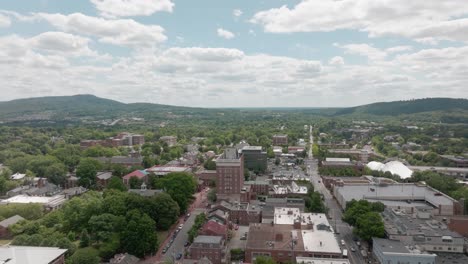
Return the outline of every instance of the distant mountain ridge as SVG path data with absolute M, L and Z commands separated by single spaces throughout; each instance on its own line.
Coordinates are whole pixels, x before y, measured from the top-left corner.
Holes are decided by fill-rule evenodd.
M 203 118 L 208 118 L 207 114 L 215 114 L 221 111 L 230 111 L 234 113 L 241 110 L 227 109 L 218 109 L 196 108 L 175 106 L 146 103 L 132 103 L 128 104 L 108 99 L 100 98 L 95 95 L 84 95 L 43 97 L 11 100 L 13 101 L 0 102 L 0 121 L 4 120 L 9 121 L 41 120 L 67 120 L 76 118 L 91 117 L 98 119 L 106 119 L 119 118 L 122 116 L 138 116 L 164 119 L 167 115 L 176 116 L 190 116 L 197 115 Z M 313 109 L 315 114 L 327 116 L 354 116 L 363 115 L 386 116 L 392 116 L 416 114 L 420 115 L 429 112 L 436 112 L 440 114 L 449 115 L 456 112 L 457 115 L 464 115 L 462 120 L 465 120 L 468 113 L 468 99 L 438 98 L 414 99 L 413 100 L 375 103 L 360 106 L 344 108 L 333 108 Z M 263 109 L 257 108 L 256 111 L 273 110 L 268 108 Z M 282 111 L 280 108 L 272 111 Z M 288 111 L 294 111 L 294 109 L 288 109 Z
M 468 110 L 468 99 L 442 98 L 426 98 L 424 99 L 418 99 L 401 101 L 385 102 L 372 103 L 367 105 L 345 108 L 338 110 L 335 115 L 361 114 L 380 115 L 391 115 L 414 114 L 426 112 L 443 111 L 464 110 Z

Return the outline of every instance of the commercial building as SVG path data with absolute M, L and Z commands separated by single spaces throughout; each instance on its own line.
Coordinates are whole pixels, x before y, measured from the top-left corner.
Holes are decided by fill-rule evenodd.
M 192 244 L 189 248 L 189 255 L 190 253 L 189 259 L 199 260 L 204 258 L 208 258 L 213 264 L 220 264 L 225 262 L 226 250 L 225 240 L 220 236 L 210 236 L 198 235 L 194 240 Z
M 376 258 L 380 263 L 385 264 L 396 264 L 400 263 L 411 264 L 435 264 L 436 258 L 436 254 L 429 253 L 420 251 L 417 247 L 406 246 L 402 242 L 395 240 L 384 239 L 378 238 L 373 238 L 373 253 Z
M 281 146 L 288 145 L 288 136 L 283 134 L 274 134 L 272 138 L 272 144 L 276 146 Z
M 13 264 L 65 264 L 65 254 L 68 249 L 62 249 L 54 247 L 39 247 L 17 246 L 0 246 L 0 261 L 4 261 L 4 263 Z
M 418 211 L 412 214 L 405 213 L 395 209 L 386 208 L 382 214 L 385 228 L 385 233 L 389 239 L 401 241 L 404 244 L 410 246 L 418 246 L 422 251 L 437 252 L 441 252 L 460 253 L 464 252 L 465 241 L 463 236 L 448 229 L 446 224 L 431 217 L 430 214 L 424 211 Z
M 429 209 L 432 215 L 441 215 L 448 216 L 462 214 L 464 208 L 463 203 L 456 200 L 447 195 L 436 190 L 422 183 L 393 183 L 386 180 L 381 181 L 380 178 L 368 177 L 372 180 L 364 183 L 359 183 L 341 182 L 340 185 L 332 185 L 330 186 L 336 199 L 342 208 L 345 209 L 346 203 L 354 199 L 357 200 L 365 199 L 371 202 L 381 202 L 388 207 L 410 211 L 414 211 L 418 207 L 425 207 Z
M 293 262 L 298 257 L 307 257 L 326 258 L 330 259 L 335 258 L 342 258 L 342 253 L 337 241 L 330 226 L 322 222 L 318 224 L 312 223 L 306 226 L 286 224 L 250 224 L 249 229 L 245 253 L 245 262 L 251 263 L 259 256 L 267 256 L 272 258 L 277 262 Z M 325 214 L 323 217 L 326 220 Z
M 236 148 L 227 148 L 224 152 L 216 161 L 217 180 L 216 185 L 217 194 L 221 200 L 222 199 L 231 195 L 236 195 L 240 196 L 241 190 L 244 184 L 244 159 L 242 154 L 240 154 Z
M 266 151 L 263 151 L 261 146 L 245 146 L 240 150 L 244 158 L 244 167 L 250 170 L 254 171 L 265 172 L 267 168 L 267 155 Z
M 321 165 L 325 167 L 354 167 L 357 165 L 356 162 L 352 162 L 349 158 L 332 158 L 328 157 L 324 162 L 323 160 Z
M 325 258 L 304 257 L 296 257 L 296 263 L 299 264 L 350 264 L 350 262 L 348 259 L 344 258 L 335 259 Z

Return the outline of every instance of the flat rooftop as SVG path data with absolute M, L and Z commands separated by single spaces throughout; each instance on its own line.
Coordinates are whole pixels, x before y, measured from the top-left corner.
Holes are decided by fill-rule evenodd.
M 350 261 L 347 259 L 341 259 L 321 258 L 303 257 L 296 257 L 296 263 L 301 264 L 350 264 Z
M 315 230 L 301 230 L 304 246 L 305 251 L 310 252 L 319 252 L 339 254 L 342 252 L 337 240 L 333 232 L 329 231 L 322 230 L 318 230 L 314 229 Z
M 4 263 L 13 264 L 49 264 L 57 258 L 63 254 L 68 250 L 52 247 L 37 247 L 15 246 L 2 246 L 0 249 L 0 261 L 5 261 L 6 259 L 10 259 L 9 261 Z
M 448 229 L 447 225 L 433 218 L 425 219 L 421 219 L 410 215 L 400 211 L 394 209 L 386 208 L 382 214 L 386 233 L 390 235 L 421 235 L 433 237 L 440 237 L 445 236 L 453 238 L 462 238 L 461 235 Z
M 336 192 L 342 195 L 346 201 L 351 201 L 352 199 L 359 200 L 363 199 L 379 201 L 388 200 L 398 201 L 415 200 L 425 201 L 436 207 L 440 205 L 453 205 L 456 201 L 452 198 L 431 188 L 424 185 L 420 185 L 409 183 L 400 183 L 379 185 L 370 183 L 368 184 L 358 184 L 339 186 L 335 186 Z
M 32 203 L 47 204 L 52 202 L 55 200 L 60 199 L 65 197 L 62 195 L 58 195 L 50 197 L 38 196 L 37 196 L 17 195 L 7 199 L 1 200 L 1 203 L 5 204 L 12 203 Z

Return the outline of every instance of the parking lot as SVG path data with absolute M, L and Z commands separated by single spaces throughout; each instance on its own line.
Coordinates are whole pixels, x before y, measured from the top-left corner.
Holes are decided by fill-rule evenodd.
M 247 226 L 239 226 L 238 230 L 232 230 L 233 234 L 233 235 L 228 245 L 229 247 L 229 249 L 235 249 L 239 248 L 241 249 L 245 249 L 246 243 L 246 239 L 241 239 L 248 230 L 250 228 Z

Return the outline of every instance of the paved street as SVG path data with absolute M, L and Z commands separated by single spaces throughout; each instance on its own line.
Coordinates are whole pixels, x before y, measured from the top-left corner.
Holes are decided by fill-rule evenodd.
M 337 233 L 337 237 L 339 241 L 344 240 L 348 251 L 348 256 L 351 263 L 357 264 L 366 263 L 355 241 L 353 241 L 352 227 L 346 223 L 342 221 L 342 216 L 343 212 L 341 208 L 325 186 L 321 180 L 320 176 L 318 172 L 318 160 L 313 158 L 312 149 L 313 143 L 312 126 L 311 124 L 309 134 L 310 132 L 310 141 L 309 158 L 305 160 L 305 163 L 309 177 L 310 181 L 313 185 L 315 190 L 319 192 L 323 195 L 325 204 L 328 209 L 328 213 L 330 223 L 333 227 Z M 352 246 L 356 251 L 354 252 L 350 251 Z

